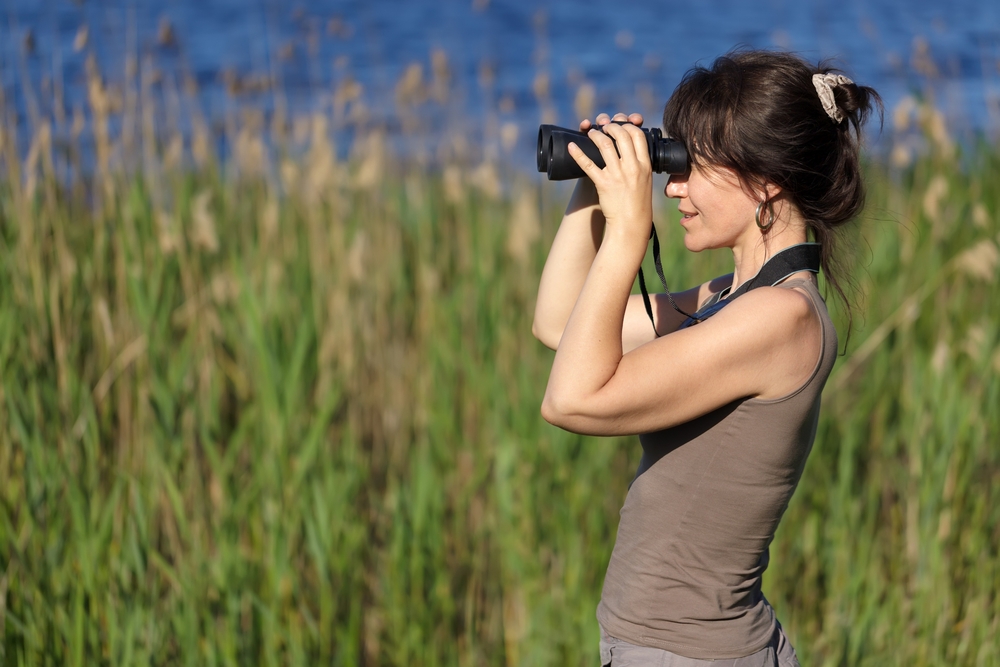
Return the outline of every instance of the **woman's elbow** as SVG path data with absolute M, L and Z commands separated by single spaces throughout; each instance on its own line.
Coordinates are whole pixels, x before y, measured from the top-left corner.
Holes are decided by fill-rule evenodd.
M 563 426 L 560 421 L 561 414 L 555 407 L 552 401 L 547 394 L 542 401 L 540 412 L 545 421 L 555 426 L 559 427 Z
M 558 395 L 551 391 L 546 391 L 541 404 L 541 415 L 548 423 L 566 430 L 574 431 L 578 424 L 576 424 L 574 417 L 578 414 L 568 399 L 568 397 Z
M 596 395 L 589 395 L 572 390 L 554 392 L 551 386 L 545 392 L 540 408 L 541 416 L 549 423 L 564 430 L 582 435 L 597 436 L 609 436 L 635 433 L 624 416 L 609 413 L 603 399 Z
M 561 332 L 557 332 L 542 325 L 537 318 L 532 322 L 531 332 L 534 337 L 547 347 L 553 350 L 557 349 L 561 336 Z

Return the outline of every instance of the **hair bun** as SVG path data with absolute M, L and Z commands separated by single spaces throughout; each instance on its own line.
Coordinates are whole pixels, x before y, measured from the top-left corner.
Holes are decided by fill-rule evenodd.
M 840 86 L 834 89 L 834 94 L 838 107 L 842 109 L 849 115 L 857 111 L 862 105 L 863 92 L 860 87 L 851 81 L 845 85 Z

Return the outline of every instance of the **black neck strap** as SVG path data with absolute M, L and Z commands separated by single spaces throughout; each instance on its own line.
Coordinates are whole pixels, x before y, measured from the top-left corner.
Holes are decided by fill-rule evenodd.
M 716 313 L 735 299 L 752 289 L 763 286 L 774 286 L 793 274 L 802 271 L 819 273 L 821 260 L 821 245 L 816 243 L 802 243 L 781 250 L 767 261 L 756 275 L 726 297 L 729 287 L 716 294 L 701 308 L 693 314 L 689 314 L 678 307 L 667 288 L 660 258 L 658 240 L 654 229 L 652 233 L 654 263 L 665 292 L 673 308 L 688 317 L 679 328 L 683 329 L 703 321 Z M 646 311 L 655 330 L 655 322 L 650 301 L 641 268 L 639 272 L 639 281 Z

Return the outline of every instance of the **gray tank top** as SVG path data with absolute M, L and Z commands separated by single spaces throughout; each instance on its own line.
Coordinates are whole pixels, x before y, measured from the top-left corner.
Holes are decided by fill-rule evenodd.
M 692 658 L 705 659 L 737 658 L 752 654 L 768 645 L 776 629 L 775 615 L 761 593 L 761 580 L 768 563 L 768 549 L 780 519 L 797 485 L 816 434 L 821 392 L 837 355 L 837 334 L 820 294 L 812 281 L 792 280 L 779 287 L 804 287 L 822 322 L 823 340 L 819 358 L 810 377 L 798 390 L 774 400 L 740 399 L 687 423 L 640 437 L 644 457 L 621 510 L 616 540 L 596 616 L 607 634 L 635 644 L 659 648 Z

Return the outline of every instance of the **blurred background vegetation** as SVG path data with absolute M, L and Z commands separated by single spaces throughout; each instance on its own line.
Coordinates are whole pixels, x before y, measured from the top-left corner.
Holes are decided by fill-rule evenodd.
M 86 73 L 87 121 L 35 113 L 25 127 L 0 100 L 0 665 L 514 665 L 597 664 L 596 606 L 621 504 L 640 456 L 635 438 L 585 438 L 552 428 L 537 412 L 553 355 L 529 335 L 535 287 L 568 192 L 487 151 L 466 150 L 477 138 L 452 135 L 427 162 L 396 154 L 384 131 L 361 122 L 356 84 L 345 78 L 328 110 L 265 116 L 234 101 L 224 127 L 211 129 L 198 110 L 192 83 L 154 88 L 143 66 L 118 86 L 91 60 Z M 854 329 L 827 387 L 818 440 L 775 543 L 764 585 L 804 665 L 1000 665 L 1000 317 L 1000 148 L 990 140 L 956 142 L 932 101 L 908 97 L 887 113 L 883 142 L 891 149 L 868 164 L 869 207 L 852 241 L 858 287 Z M 429 71 L 409 68 L 397 84 L 395 114 L 400 132 L 421 135 L 412 109 L 454 113 L 444 54 Z M 680 246 L 675 211 L 656 198 L 667 278 L 678 287 L 725 271 L 723 254 L 688 255 Z

